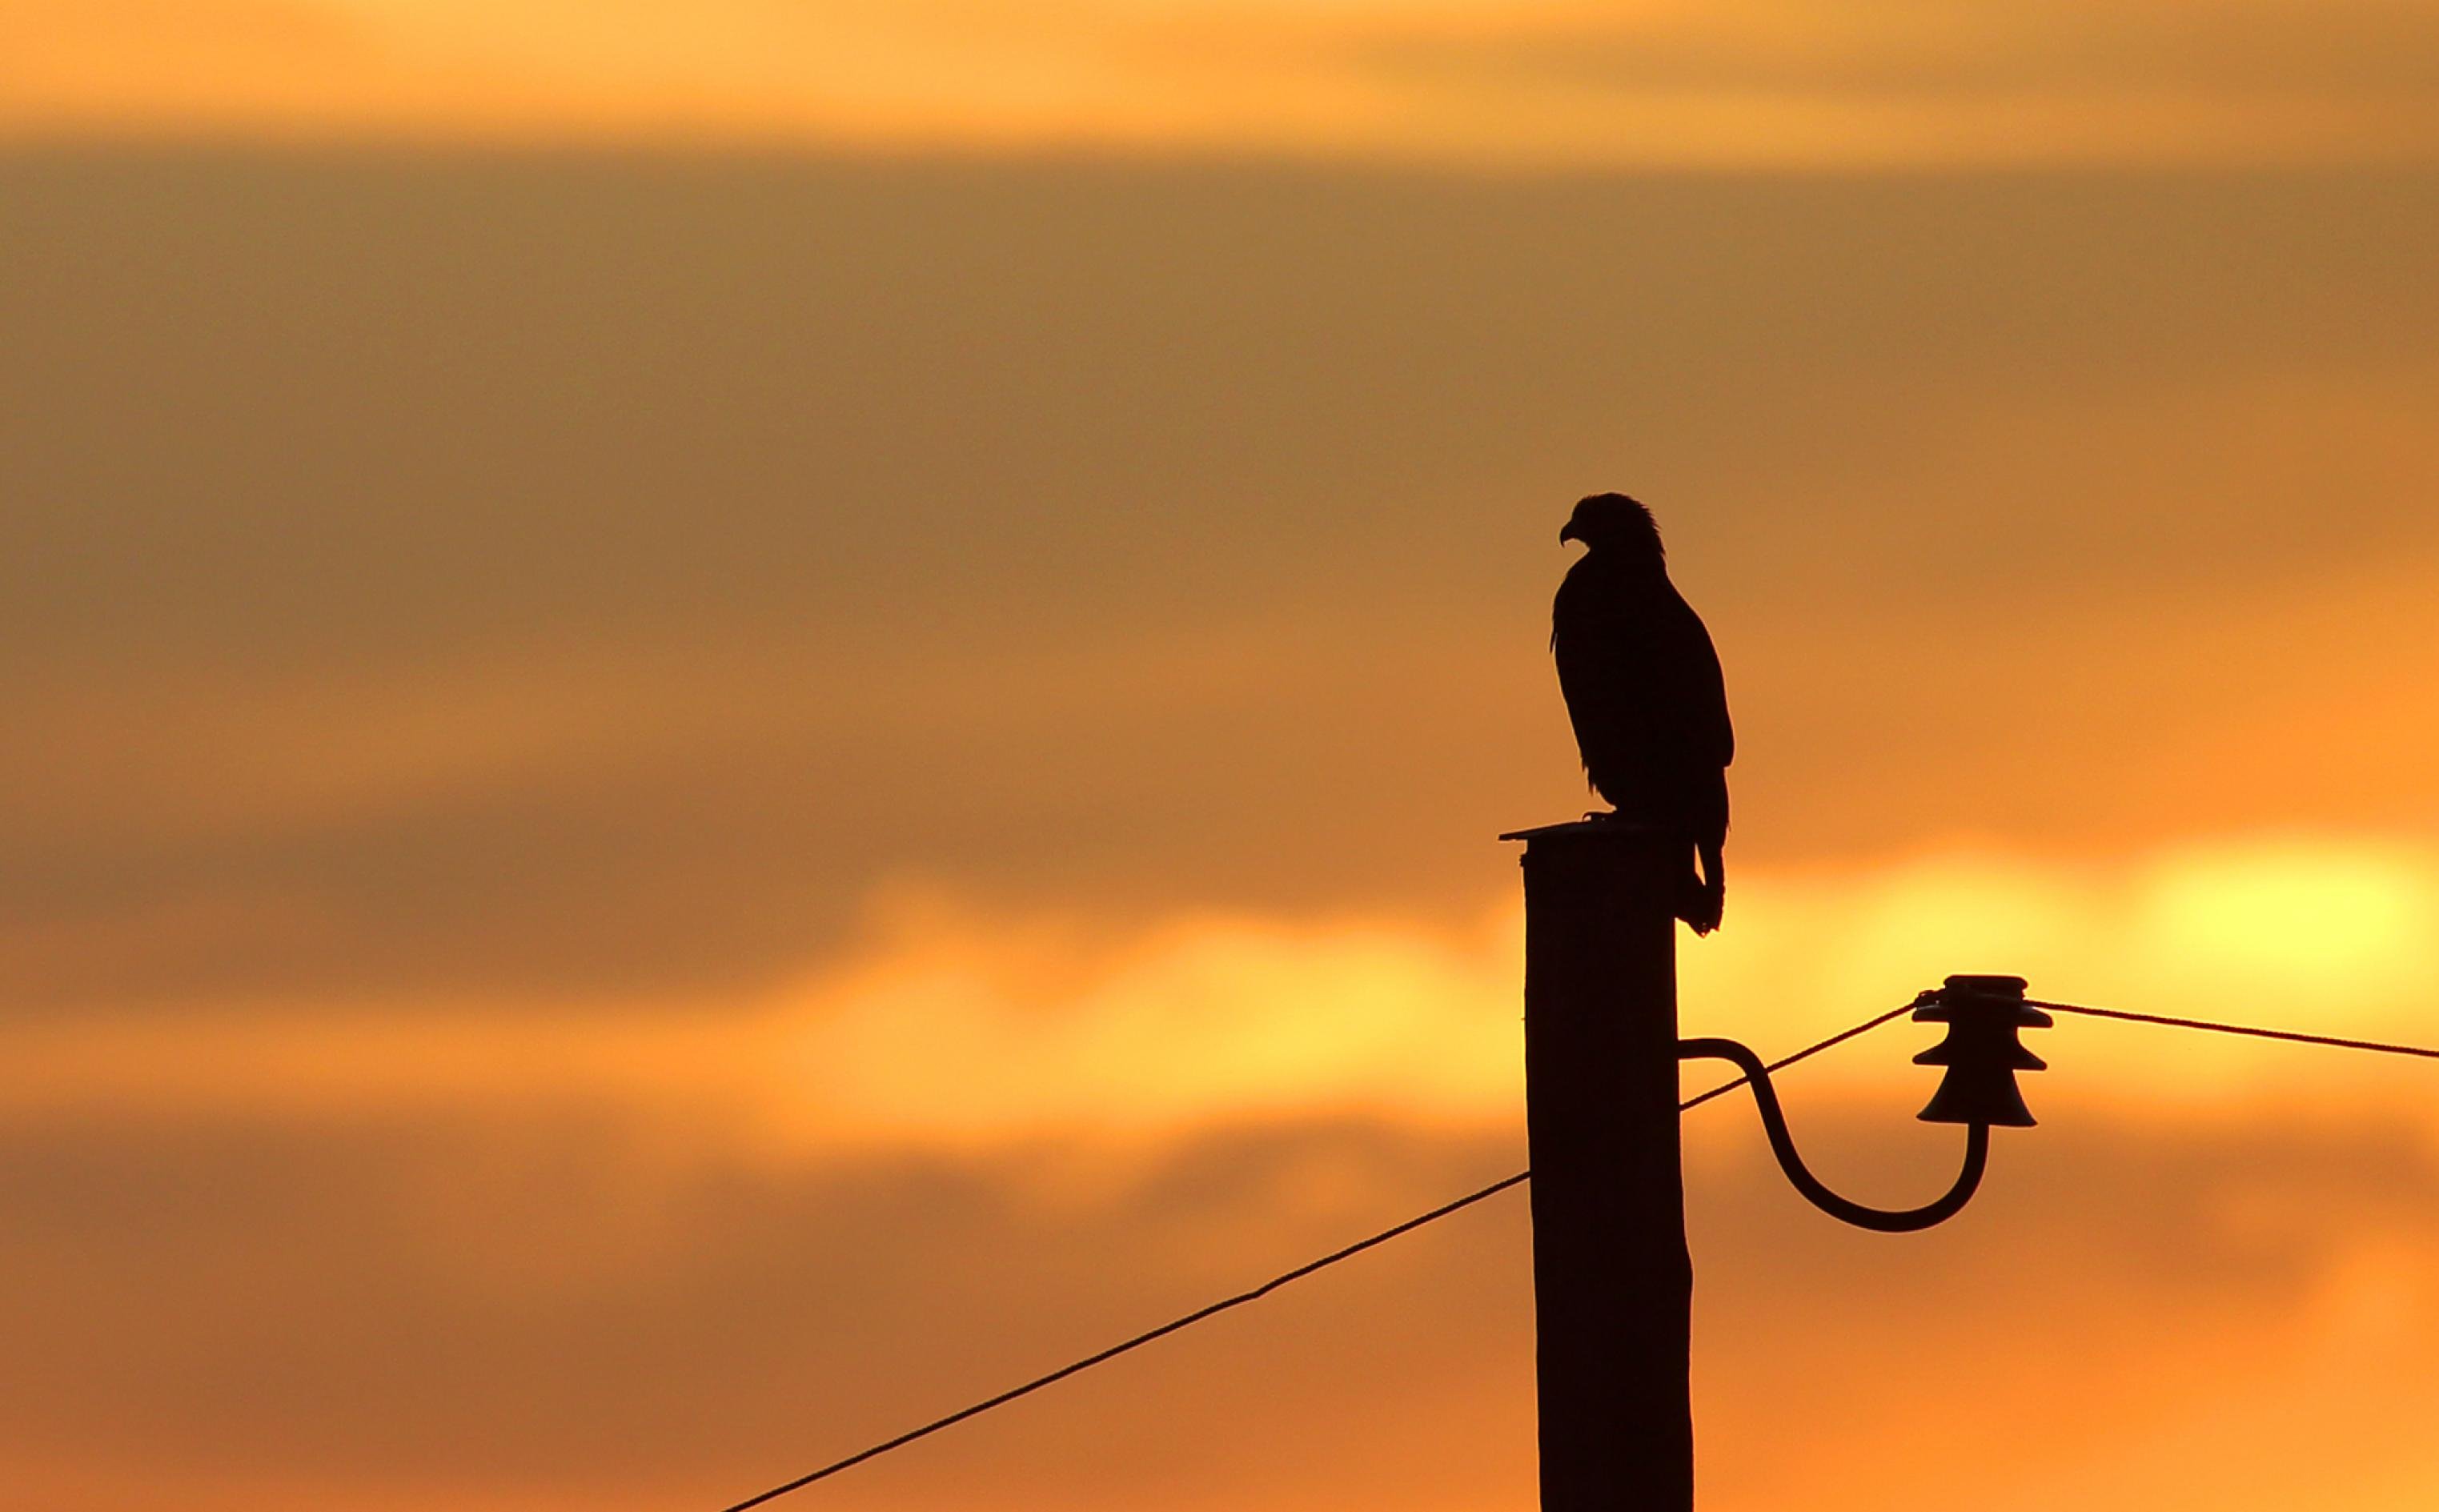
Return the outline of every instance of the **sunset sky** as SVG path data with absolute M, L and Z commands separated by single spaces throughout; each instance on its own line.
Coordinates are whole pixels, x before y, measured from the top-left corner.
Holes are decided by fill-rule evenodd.
M 1681 945 L 1684 1024 L 1783 1053 L 1967 969 L 2015 971 L 2065 999 L 2439 1044 L 2439 0 L 1495 4 L 1490 0 L 0 0 L 0 1500 L 51 1512 L 705 1512 L 1501 1177 L 1522 1165 L 1517 828 L 1588 807 L 1545 646 L 1569 505 L 1604 488 L 1646 498 L 1724 656 L 1739 741 L 1726 929 Z M 2439 1068 L 2069 1020 L 1964 1216 L 1910 1238 L 1842 1229 L 1787 1190 L 1741 1098 L 1687 1116 L 1704 1512 L 2423 1510 L 2439 1500 Z M 1529 1234 L 1518 1193 L 786 1503 L 869 1512 L 1527 1512 L 1535 1505 Z M 1788 1104 L 1816 1170 L 1865 1201 L 1924 1201 L 1951 1174 L 1954 1131 L 1918 1125 L 1927 1029 L 1896 1024 L 1789 1075 Z

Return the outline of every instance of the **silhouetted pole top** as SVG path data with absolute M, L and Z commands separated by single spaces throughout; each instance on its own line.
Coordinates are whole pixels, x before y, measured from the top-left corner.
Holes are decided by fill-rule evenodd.
M 1502 833 L 1497 838 L 1504 842 L 1553 842 L 1582 839 L 1639 840 L 1643 841 L 1665 840 L 1674 844 L 1682 844 L 1682 835 L 1667 827 L 1603 816 L 1593 816 L 1578 820 L 1529 827 Z

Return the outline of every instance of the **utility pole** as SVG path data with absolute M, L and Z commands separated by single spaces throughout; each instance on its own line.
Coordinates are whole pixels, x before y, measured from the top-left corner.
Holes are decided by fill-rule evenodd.
M 1537 1340 L 1541 1512 L 1692 1512 L 1692 1426 L 1689 1383 L 1692 1271 L 1685 1234 L 1679 1121 L 1675 915 L 1690 872 L 1691 845 L 1681 838 L 1617 821 L 1588 821 L 1519 831 L 1526 901 L 1524 1023 Z
M 1678 1039 L 1674 923 L 1691 879 L 1691 845 L 1682 837 L 1612 818 L 1518 830 L 1500 838 L 1526 842 L 1525 1053 L 1537 1321 L 1537 1377 L 1541 1512 L 1691 1512 L 1695 1502 L 1689 1372 L 1692 1274 L 1684 1220 L 1677 1070 L 1682 1059 L 1727 1059 L 1751 1090 L 1775 1159 L 1800 1196 L 1839 1220 L 1879 1233 L 1914 1233 L 1950 1218 L 1975 1195 L 1985 1168 L 1992 1128 L 2033 1126 L 2015 1076 L 2046 1064 L 2019 1041 L 2020 1031 L 2053 1022 L 2030 1004 L 2022 977 L 1958 974 L 1891 1013 L 1949 1026 L 1946 1040 L 1914 1059 L 1947 1069 L 1921 1120 L 1967 1129 L 1961 1170 L 1946 1194 L 1917 1208 L 1878 1209 L 1841 1197 L 1810 1174 L 1797 1151 L 1771 1078 L 1774 1067 L 1734 1039 Z

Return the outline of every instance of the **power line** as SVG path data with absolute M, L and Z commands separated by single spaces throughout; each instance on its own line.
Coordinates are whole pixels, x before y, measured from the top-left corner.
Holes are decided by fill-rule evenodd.
M 1918 1005 L 1918 1000 L 1889 1010 L 1839 1033 L 1766 1065 L 1765 1070 L 1772 1074 L 1878 1027 L 1912 1011 Z M 1681 1103 L 1678 1110 L 1682 1112 L 1712 1100 L 1751 1081 L 1750 1075 L 1739 1075 Z
M 1259 1299 L 1288 1284 L 1352 1257 L 1526 1182 L 1531 1174 L 1528 1168 L 1276 1276 L 1254 1288 L 1211 1304 L 1042 1376 L 725 1507 L 721 1512 L 744 1512 L 1017 1399 L 1224 1311 Z M 1773 1074 L 1911 1012 L 1915 1005 L 1909 1002 L 1770 1063 L 1766 1069 Z M 1682 1113 L 1747 1083 L 1750 1077 L 1740 1075 L 1679 1104 Z
M 1280 1274 L 1257 1286 L 1211 1304 L 1009 1390 L 878 1444 L 722 1509 L 726 1512 L 744 1512 L 1010 1402 L 1227 1310 L 1261 1299 L 1276 1290 L 1525 1183 L 1531 1171 L 1515 1173 L 1429 1211 Z M 2284 1041 L 2439 1060 L 2439 1049 L 2029 999 L 2027 1005 L 2062 1013 Z M 1879 1014 L 1771 1063 L 1765 1068 L 1773 1074 L 1905 1015 L 1918 1005 L 1913 1002 Z M 1741 1074 L 1679 1104 L 1680 1112 L 1690 1111 L 1745 1084 L 1752 1078 Z
M 1531 1173 L 1522 1171 L 1275 1277 L 1256 1287 L 1214 1303 L 1012 1389 L 864 1450 L 801 1477 L 731 1505 L 722 1512 L 742 1512 L 1027 1395 L 1228 1309 L 1255 1301 L 1281 1287 L 1523 1183 Z
M 2439 1049 L 2387 1042 L 2327 1036 L 2201 1020 L 2155 1015 L 2118 1009 L 2027 999 L 2029 1006 L 2071 1014 L 2292 1042 L 2434 1059 L 2439 1059 Z

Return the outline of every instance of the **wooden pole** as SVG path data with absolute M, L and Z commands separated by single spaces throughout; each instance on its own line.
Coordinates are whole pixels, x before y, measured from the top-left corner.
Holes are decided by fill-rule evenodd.
M 1674 914 L 1692 863 L 1690 845 L 1674 838 L 1613 822 L 1575 824 L 1520 832 L 1526 900 L 1525 1041 L 1537 1327 L 1541 1512 L 1690 1512 L 1694 1502 L 1689 1384 L 1691 1268 L 1684 1229 L 1679 1122 Z

